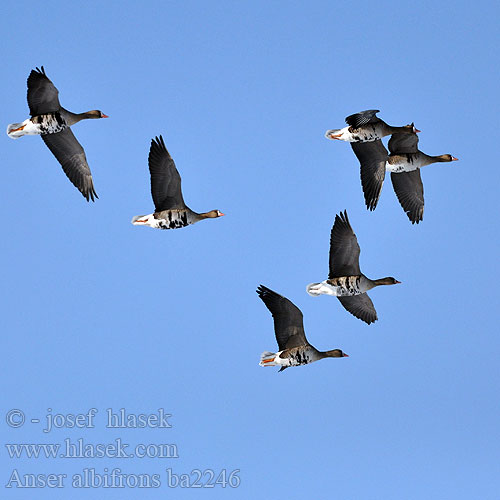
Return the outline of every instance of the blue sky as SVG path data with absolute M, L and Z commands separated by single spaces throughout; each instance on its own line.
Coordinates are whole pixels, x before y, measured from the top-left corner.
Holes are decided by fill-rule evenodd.
M 1 424 L 5 443 L 60 443 L 81 438 L 90 443 L 176 443 L 179 458 L 11 459 L 2 447 L 2 489 L 15 469 L 21 474 L 78 474 L 84 469 L 159 474 L 162 487 L 147 489 L 75 489 L 67 478 L 64 490 L 11 488 L 0 495 L 14 499 L 254 498 L 261 496 L 350 499 L 497 499 L 499 486 L 498 279 L 498 83 L 498 70 L 491 57 L 498 39 L 498 7 L 491 2 L 353 2 L 85 2 L 5 3 L 1 20 L 3 77 L 0 83 L 4 125 L 27 119 L 26 78 L 33 67 L 42 65 L 59 90 L 62 105 L 75 112 L 99 108 L 111 118 L 77 124 L 73 131 L 86 150 L 99 200 L 89 205 L 67 179 L 39 137 L 1 138 L 3 235 L 2 242 L 2 421 L 9 410 L 22 409 L 28 422 L 18 429 Z M 387 177 L 376 212 L 365 210 L 357 161 L 348 144 L 324 139 L 326 129 L 341 127 L 347 114 L 375 107 L 389 124 L 415 123 L 420 130 L 420 149 L 429 154 L 451 153 L 461 161 L 429 166 L 422 171 L 426 203 L 423 223 L 413 227 L 400 208 Z M 404 284 L 371 292 L 380 320 L 369 327 L 347 313 L 333 297 L 309 298 L 304 286 L 327 276 L 329 233 L 335 214 L 346 208 L 361 247 L 361 269 L 370 277 L 394 276 Z M 185 202 L 195 211 L 221 210 L 228 216 L 168 232 L 131 226 L 131 217 L 152 212 L 147 157 L 151 138 L 162 134 L 182 176 Z M 257 366 L 261 351 L 276 349 L 271 316 L 254 291 L 260 282 L 291 299 L 303 311 L 308 339 L 319 349 L 341 348 L 351 356 L 282 372 Z M 167 468 L 178 474 L 198 470 L 239 470 L 239 488 L 168 489 Z M 170 429 L 106 429 L 106 408 L 138 414 L 172 413 Z M 47 414 L 85 414 L 96 407 L 95 428 L 41 430 Z

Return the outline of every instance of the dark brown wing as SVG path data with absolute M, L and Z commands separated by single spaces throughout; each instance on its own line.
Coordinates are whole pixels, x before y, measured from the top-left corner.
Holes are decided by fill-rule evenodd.
M 345 118 L 345 122 L 350 126 L 354 128 L 358 128 L 363 125 L 370 123 L 375 123 L 381 120 L 375 115 L 381 110 L 367 110 L 349 116 Z
M 412 154 L 418 152 L 418 136 L 416 133 L 410 134 L 400 133 L 396 133 L 391 136 L 389 141 L 388 146 L 390 153 L 394 155 L 403 154 Z
M 70 128 L 67 128 L 59 133 L 51 134 L 47 134 L 41 136 L 47 146 L 59 162 L 68 178 L 77 188 L 88 201 L 98 197 L 95 191 L 91 172 L 87 162 L 84 150 L 74 135 Z
M 360 248 L 355 234 L 348 220 L 347 211 L 336 216 L 331 232 L 330 243 L 329 266 L 329 279 L 347 276 L 356 276 L 361 274 L 359 264 Z
M 165 210 L 186 208 L 183 198 L 181 188 L 181 178 L 173 160 L 165 146 L 162 136 L 160 136 L 151 141 L 151 145 L 148 160 L 151 179 L 151 191 L 156 213 Z
M 366 205 L 369 210 L 374 210 L 378 202 L 385 177 L 386 163 L 388 158 L 388 154 L 381 140 L 377 140 L 369 142 L 359 142 L 351 143 L 352 148 L 360 163 L 360 172 L 362 187 Z
M 378 319 L 376 311 L 371 300 L 367 294 L 363 292 L 363 294 L 352 296 L 343 296 L 338 298 L 341 303 L 346 310 L 359 319 L 369 324 L 373 323 Z
M 27 81 L 28 90 L 27 93 L 27 98 L 31 116 L 57 111 L 61 108 L 58 97 L 58 91 L 51 81 L 46 75 L 43 66 L 31 71 Z
M 420 168 L 413 171 L 398 173 L 391 173 L 391 178 L 394 190 L 403 209 L 412 223 L 418 223 L 423 219 L 424 205 L 423 186 L 420 173 Z
M 265 304 L 273 316 L 275 333 L 280 352 L 285 349 L 307 345 L 309 344 L 306 338 L 303 323 L 303 315 L 299 308 L 294 305 L 290 300 L 282 296 L 262 285 L 260 285 L 257 290 L 259 296 Z

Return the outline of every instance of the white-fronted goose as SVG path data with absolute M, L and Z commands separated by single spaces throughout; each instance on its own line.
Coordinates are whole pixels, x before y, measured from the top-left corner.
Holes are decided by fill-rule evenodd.
M 369 210 L 375 210 L 381 192 L 386 170 L 391 172 L 391 179 L 396 194 L 403 209 L 412 223 L 419 223 L 423 218 L 424 205 L 423 188 L 419 168 L 437 162 L 445 162 L 458 161 L 455 157 L 449 154 L 430 156 L 418 150 L 419 137 L 415 134 L 406 134 L 396 133 L 391 136 L 388 145 L 390 156 L 380 140 L 367 143 L 352 143 L 351 146 L 360 163 L 360 169 L 361 179 L 366 205 Z
M 346 117 L 345 120 L 348 126 L 341 129 L 335 129 L 329 130 L 325 133 L 325 137 L 332 140 L 340 140 L 348 142 L 370 142 L 392 134 L 398 132 L 405 134 L 409 134 L 421 132 L 414 127 L 414 124 L 398 127 L 394 127 L 387 124 L 376 116 L 379 110 L 366 110 Z
M 16 139 L 24 135 L 40 135 L 50 150 L 59 162 L 68 178 L 87 200 L 98 198 L 94 188 L 91 172 L 87 162 L 84 150 L 69 127 L 84 119 L 108 118 L 100 110 L 94 110 L 77 114 L 70 112 L 61 106 L 58 97 L 58 90 L 47 76 L 43 66 L 31 71 L 27 81 L 28 90 L 27 97 L 31 117 L 23 122 L 8 125 L 7 130 L 9 137 Z
M 260 285 L 257 289 L 257 293 L 271 313 L 274 320 L 274 328 L 279 350 L 276 354 L 268 351 L 262 352 L 260 366 L 280 366 L 280 372 L 291 366 L 299 366 L 311 363 L 326 358 L 349 357 L 339 349 L 330 350 L 325 352 L 319 351 L 307 341 L 303 325 L 303 315 L 299 308 L 286 298 L 264 286 Z
M 374 280 L 370 279 L 360 272 L 359 261 L 360 249 L 356 236 L 351 227 L 346 211 L 336 215 L 330 238 L 329 271 L 328 279 L 320 283 L 310 283 L 306 288 L 308 294 L 312 296 L 318 296 L 322 294 L 332 295 L 337 297 L 345 309 L 356 317 L 369 324 L 377 320 L 377 314 L 372 302 L 366 292 L 374 287 L 382 285 L 391 285 L 401 283 L 392 277 L 388 277 Z
M 197 213 L 188 208 L 183 199 L 181 188 L 181 178 L 176 168 L 174 161 L 167 150 L 161 135 L 151 141 L 151 145 L 148 160 L 151 179 L 151 191 L 155 209 L 154 213 L 147 215 L 134 216 L 131 222 L 135 225 L 146 225 L 154 228 L 165 229 L 181 228 L 208 218 L 215 218 L 225 215 L 218 210 L 214 210 L 204 213 Z

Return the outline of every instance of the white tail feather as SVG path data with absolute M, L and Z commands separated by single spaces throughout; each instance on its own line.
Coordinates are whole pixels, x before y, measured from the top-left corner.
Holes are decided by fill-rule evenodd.
M 148 215 L 144 215 L 134 216 L 131 222 L 134 225 L 138 225 L 143 226 L 145 225 L 150 226 L 155 228 L 159 227 L 159 220 L 158 220 L 154 218 L 154 214 L 150 214 Z
M 264 351 L 261 355 L 261 360 L 259 364 L 261 366 L 274 366 L 278 365 L 274 361 L 276 354 L 268 351 Z
M 20 122 L 22 123 L 13 123 L 8 125 L 7 128 L 7 133 L 10 138 L 15 139 L 16 139 L 26 134 L 27 133 L 23 130 L 17 130 L 15 129 L 19 129 L 24 126 L 24 122 Z
M 137 225 L 141 225 L 141 223 L 136 223 L 136 221 L 144 217 L 148 217 L 144 215 L 140 215 L 138 216 L 134 216 L 131 221 L 132 224 Z
M 321 288 L 322 283 L 311 283 L 306 286 L 306 290 L 309 295 L 315 297 L 316 297 L 322 294 L 321 293 L 319 290 L 320 286 Z
M 343 129 L 330 129 L 332 130 L 327 130 L 325 133 L 325 137 L 328 139 L 332 140 L 331 135 L 336 135 L 342 133 Z

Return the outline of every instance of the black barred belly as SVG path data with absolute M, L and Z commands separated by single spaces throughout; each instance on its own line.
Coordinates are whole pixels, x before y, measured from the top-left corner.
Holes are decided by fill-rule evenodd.
M 312 360 L 307 351 L 303 349 L 298 349 L 294 352 L 291 352 L 289 357 L 291 361 L 291 365 L 293 365 L 298 366 L 307 364 L 311 362 L 312 362 Z
M 351 132 L 353 142 L 371 142 L 382 138 L 381 131 L 377 129 L 376 125 L 365 125 L 364 127 L 357 129 L 349 128 L 349 132 Z
M 347 277 L 340 277 L 327 280 L 327 283 L 333 286 L 337 286 L 337 296 L 350 296 L 357 295 L 363 293 L 360 288 L 361 276 L 351 276 Z
M 187 212 L 183 211 L 175 212 L 167 212 L 164 214 L 162 214 L 162 220 L 161 218 L 159 224 L 160 229 L 173 229 L 187 227 L 190 223 Z
M 37 115 L 31 118 L 32 123 L 39 126 L 40 133 L 41 135 L 52 134 L 58 133 L 67 128 L 67 125 L 64 119 L 59 112 L 46 113 L 48 114 Z

